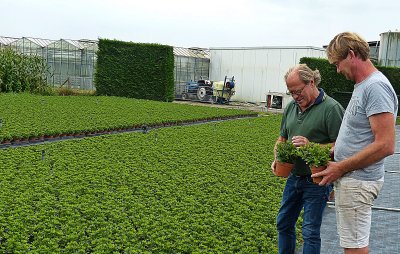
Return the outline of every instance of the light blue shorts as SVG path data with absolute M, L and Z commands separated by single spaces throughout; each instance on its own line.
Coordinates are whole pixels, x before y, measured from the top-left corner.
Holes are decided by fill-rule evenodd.
M 334 182 L 335 196 L 335 206 L 336 212 L 337 228 L 340 239 L 340 245 L 344 248 L 361 248 L 369 246 L 369 239 L 371 223 L 371 217 L 373 200 L 377 197 L 383 185 L 383 178 L 377 181 L 362 181 L 347 177 L 343 177 Z

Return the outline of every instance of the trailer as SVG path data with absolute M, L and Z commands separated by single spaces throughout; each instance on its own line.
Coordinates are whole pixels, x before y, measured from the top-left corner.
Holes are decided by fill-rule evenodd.
M 213 82 L 213 92 L 212 99 L 213 103 L 224 104 L 225 104 L 229 103 L 231 98 L 235 93 L 235 83 L 234 76 L 231 77 L 233 78 L 227 78 L 229 77 L 225 76 L 224 81 Z

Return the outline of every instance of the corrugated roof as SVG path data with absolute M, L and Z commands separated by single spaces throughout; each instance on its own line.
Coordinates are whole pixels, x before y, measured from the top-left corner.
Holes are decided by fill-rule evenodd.
M 210 57 L 210 53 L 208 49 L 198 48 L 188 48 L 178 47 L 174 47 L 173 51 L 174 53 L 174 55 L 181 56 L 197 58 L 202 58 L 209 59 Z

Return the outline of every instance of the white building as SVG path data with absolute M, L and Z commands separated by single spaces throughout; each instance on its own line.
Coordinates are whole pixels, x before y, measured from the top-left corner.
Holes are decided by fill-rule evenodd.
M 210 80 L 216 81 L 223 80 L 225 76 L 235 77 L 237 86 L 235 87 L 236 93 L 232 98 L 232 101 L 238 101 L 259 103 L 263 101 L 267 101 L 267 94 L 280 94 L 285 95 L 286 87 L 284 80 L 284 76 L 289 68 L 299 63 L 301 57 L 326 58 L 325 49 L 316 47 L 306 46 L 308 47 L 260 47 L 238 48 L 210 48 Z M 284 106 L 287 103 L 283 102 Z

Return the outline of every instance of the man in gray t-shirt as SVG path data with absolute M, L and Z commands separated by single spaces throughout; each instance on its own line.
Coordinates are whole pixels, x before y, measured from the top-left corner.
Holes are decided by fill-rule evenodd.
M 371 74 L 368 78 L 359 83 L 354 86 L 354 90 L 343 120 L 335 146 L 335 161 L 342 161 L 354 155 L 365 148 L 374 141 L 374 137 L 369 120 L 371 116 L 382 113 L 390 113 L 396 116 L 398 107 L 396 103 L 397 97 L 393 88 L 385 76 L 381 72 L 377 71 Z M 347 173 L 344 176 L 360 180 L 373 181 L 381 179 L 384 175 L 383 159 L 367 166 Z
M 398 102 L 396 94 L 392 86 L 386 77 L 376 69 L 369 58 L 369 47 L 367 42 L 355 33 L 347 32 L 336 35 L 327 48 L 327 53 L 330 63 L 336 64 L 337 72 L 355 82 L 353 94 L 345 113 L 335 145 L 334 152 L 335 162 L 331 162 L 323 172 L 312 175 L 313 177 L 324 176 L 319 185 L 325 185 L 334 182 L 335 190 L 335 204 L 340 244 L 344 249 L 344 253 L 368 253 L 369 237 L 371 222 L 371 208 L 373 200 L 377 197 L 383 184 L 384 176 L 384 158 L 394 153 L 395 145 L 395 123 L 398 107 Z

